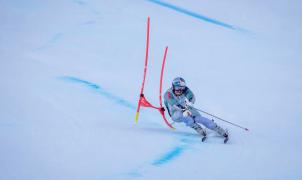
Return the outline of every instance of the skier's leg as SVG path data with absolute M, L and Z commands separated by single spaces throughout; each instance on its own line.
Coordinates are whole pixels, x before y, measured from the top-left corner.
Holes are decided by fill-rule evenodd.
M 198 123 L 202 124 L 203 125 L 209 129 L 214 130 L 217 125 L 211 120 L 205 117 L 200 116 L 202 115 L 196 115 L 198 116 L 194 116 L 194 120 Z
M 227 132 L 222 128 L 219 126 L 213 121 L 205 117 L 202 117 L 200 114 L 199 116 L 195 116 L 194 120 L 199 123 L 203 124 L 206 127 L 218 133 L 219 135 L 227 137 L 225 136 L 227 136 Z
M 226 136 L 228 135 L 225 129 L 221 128 L 220 126 L 216 125 L 216 128 L 215 126 L 214 131 L 216 131 L 219 135 L 227 137 Z
M 204 129 L 197 123 L 196 122 L 193 118 L 194 117 L 188 116 L 184 117 L 183 118 L 183 123 L 184 121 L 186 125 L 192 128 L 199 134 L 203 136 L 206 136 L 206 133 Z
M 192 128 L 200 134 L 204 136 L 206 135 L 206 134 L 202 127 L 197 123 L 195 121 L 193 118 L 194 117 L 188 116 L 183 116 L 183 113 L 179 111 L 175 111 L 177 112 L 174 112 L 172 116 L 171 116 L 173 121 L 178 122 L 183 122 L 188 126 Z
M 197 123 L 195 122 L 191 125 L 193 126 L 189 126 L 192 128 L 196 131 L 198 131 L 196 132 L 203 136 L 206 136 L 206 131 Z
M 175 111 L 171 117 L 173 121 L 178 122 L 184 122 L 187 126 L 192 127 L 194 123 L 194 119 L 191 117 L 190 116 L 184 117 L 182 112 L 178 111 L 176 111 L 176 113 Z

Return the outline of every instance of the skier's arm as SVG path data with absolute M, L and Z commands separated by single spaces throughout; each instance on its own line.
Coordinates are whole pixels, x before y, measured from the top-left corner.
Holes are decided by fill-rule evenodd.
M 185 111 L 186 109 L 187 108 L 179 104 L 175 104 L 175 105 L 172 106 L 179 111 Z
M 169 104 L 169 106 L 178 111 L 184 111 L 185 109 L 185 107 L 184 107 L 178 103 L 176 99 L 175 99 L 171 93 L 172 92 L 166 92 L 164 96 L 165 101 Z
M 194 104 L 195 102 L 195 96 L 192 91 L 188 88 L 186 92 L 186 97 L 189 101 L 190 103 Z

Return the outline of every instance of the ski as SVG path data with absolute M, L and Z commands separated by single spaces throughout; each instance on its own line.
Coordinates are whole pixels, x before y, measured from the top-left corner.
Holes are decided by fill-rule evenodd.
M 226 137 L 224 137 L 224 144 L 226 144 L 228 142 L 229 138 L 228 136 Z
M 207 138 L 206 134 L 205 136 L 202 137 L 201 141 L 204 142 Z
M 208 138 L 207 134 L 199 134 L 201 137 L 201 141 L 204 142 L 208 139 Z M 227 132 L 227 136 L 222 136 L 223 139 L 223 143 L 226 144 L 229 140 L 229 135 Z M 221 138 L 221 136 L 218 137 Z
M 227 129 L 226 132 L 224 136 L 223 135 L 224 139 L 224 144 L 226 144 L 227 143 L 229 139 L 229 134 Z
M 207 140 L 207 136 L 202 136 L 201 139 L 202 142 L 205 142 Z M 224 139 L 223 143 L 226 144 L 228 142 L 229 138 L 230 137 L 224 137 Z

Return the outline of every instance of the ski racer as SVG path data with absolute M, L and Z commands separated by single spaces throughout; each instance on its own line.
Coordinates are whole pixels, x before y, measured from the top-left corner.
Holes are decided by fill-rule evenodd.
M 192 91 L 187 87 L 184 79 L 180 77 L 176 77 L 172 83 L 172 87 L 167 90 L 164 95 L 164 102 L 168 112 L 174 122 L 184 122 L 188 126 L 194 129 L 198 133 L 204 137 L 206 137 L 206 130 L 199 125 L 201 124 L 207 128 L 212 130 L 216 132 L 225 138 L 228 138 L 228 134 L 226 130 L 217 125 L 214 121 L 202 116 L 197 110 L 192 107 L 195 102 L 195 97 Z

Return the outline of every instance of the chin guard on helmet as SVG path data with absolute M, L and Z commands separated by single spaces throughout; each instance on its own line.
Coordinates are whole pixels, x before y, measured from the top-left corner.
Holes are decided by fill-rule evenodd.
M 175 78 L 172 82 L 172 89 L 174 94 L 178 96 L 183 94 L 186 88 L 186 84 L 184 79 L 182 77 L 179 77 Z

